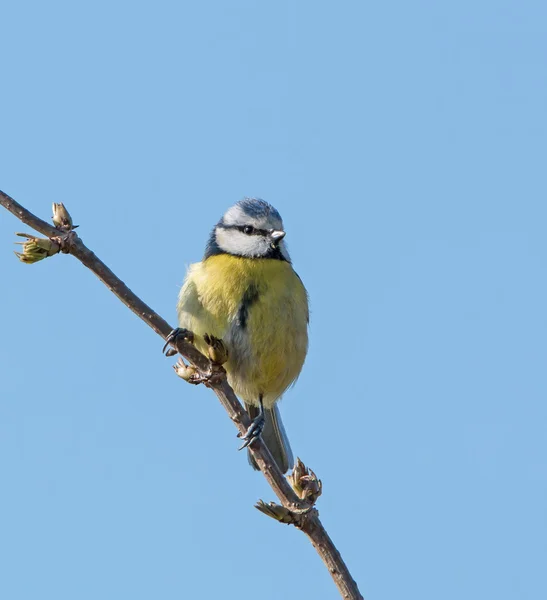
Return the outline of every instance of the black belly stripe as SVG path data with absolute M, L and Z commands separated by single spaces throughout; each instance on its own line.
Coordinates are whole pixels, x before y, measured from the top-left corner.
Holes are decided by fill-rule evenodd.
M 251 284 L 244 293 L 239 309 L 238 308 L 237 321 L 238 325 L 243 329 L 245 329 L 247 325 L 249 310 L 253 303 L 256 302 L 259 297 L 259 292 L 257 287 L 253 284 Z

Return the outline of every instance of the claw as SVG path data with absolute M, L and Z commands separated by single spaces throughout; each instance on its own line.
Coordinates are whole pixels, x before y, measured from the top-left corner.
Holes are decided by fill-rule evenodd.
M 161 352 L 164 353 L 168 356 L 172 356 L 177 353 L 176 349 L 172 349 L 166 350 L 168 346 L 174 343 L 179 336 L 193 344 L 194 338 L 194 333 L 184 328 L 174 328 L 171 332 L 166 338 L 166 342 Z
M 238 435 L 245 442 L 238 449 L 239 451 L 248 446 L 261 436 L 265 423 L 265 418 L 264 413 L 262 396 L 260 396 L 259 401 L 260 408 L 259 412 L 257 416 L 252 422 L 244 436 Z

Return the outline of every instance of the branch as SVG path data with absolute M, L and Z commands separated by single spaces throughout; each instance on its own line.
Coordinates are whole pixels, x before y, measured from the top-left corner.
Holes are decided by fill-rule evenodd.
M 293 487 L 280 471 L 263 441 L 259 438 L 248 447 L 252 455 L 282 505 L 258 503 L 257 508 L 277 520 L 294 525 L 306 534 L 328 569 L 343 598 L 354 600 L 363 600 L 359 590 L 343 560 L 319 519 L 319 512 L 312 506 L 321 492 L 321 484 L 313 472 L 298 461 L 293 472 L 289 477 Z M 12 198 L 0 190 L 0 204 L 26 224 L 47 237 L 53 243 L 48 256 L 57 252 L 71 254 L 88 268 L 131 310 L 166 341 L 173 328 L 169 324 L 138 297 L 86 246 L 75 232 L 68 212 L 63 212 L 64 220 L 55 219 L 56 210 L 63 205 L 54 205 L 54 221 L 58 226 L 54 227 L 36 216 L 19 204 Z M 192 343 L 179 336 L 170 344 L 196 368 L 201 378 L 214 392 L 241 434 L 245 435 L 251 420 L 228 383 L 225 371 L 196 349 Z M 23 234 L 34 242 L 45 241 Z

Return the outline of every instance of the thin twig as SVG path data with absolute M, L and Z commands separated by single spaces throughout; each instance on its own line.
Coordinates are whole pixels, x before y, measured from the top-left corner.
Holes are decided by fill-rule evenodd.
M 307 535 L 329 571 L 343 598 L 354 600 L 363 600 L 359 590 L 341 556 L 320 521 L 317 510 L 299 498 L 279 469 L 260 437 L 249 447 L 254 459 L 283 506 L 294 515 L 292 522 Z M 139 298 L 90 250 L 86 246 L 74 231 L 67 232 L 52 226 L 30 212 L 5 193 L 0 190 L 0 204 L 22 221 L 37 231 L 61 244 L 62 252 L 71 254 L 78 259 L 98 277 L 120 300 L 165 340 L 173 329 L 168 323 Z M 176 350 L 195 366 L 201 374 L 215 375 L 209 378 L 207 385 L 212 388 L 241 434 L 245 434 L 250 423 L 250 419 L 229 384 L 223 369 L 215 369 L 210 360 L 201 353 L 189 342 L 178 337 L 176 343 Z

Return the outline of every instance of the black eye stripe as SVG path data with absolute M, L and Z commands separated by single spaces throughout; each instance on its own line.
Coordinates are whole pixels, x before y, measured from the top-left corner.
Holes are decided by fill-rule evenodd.
M 269 235 L 270 231 L 269 230 L 261 229 L 246 225 L 223 225 L 222 227 L 225 229 L 236 229 L 248 235 L 265 236 Z M 250 227 L 251 227 L 251 231 L 245 231 Z

